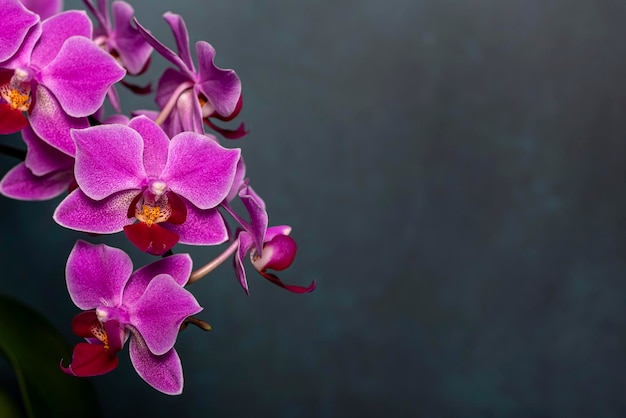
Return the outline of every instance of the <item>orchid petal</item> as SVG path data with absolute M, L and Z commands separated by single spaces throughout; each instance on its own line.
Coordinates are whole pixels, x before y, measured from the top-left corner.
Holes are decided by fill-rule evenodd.
M 217 209 L 200 210 L 187 202 L 187 218 L 185 222 L 179 225 L 164 223 L 169 230 L 174 232 L 179 235 L 181 244 L 200 245 L 218 245 L 224 242 L 228 239 L 228 229 L 222 216 Z
M 152 354 L 161 355 L 173 348 L 182 322 L 189 316 L 196 314 L 202 310 L 192 294 L 181 286 L 170 276 L 166 274 L 159 274 L 150 281 L 144 293 L 130 311 L 130 321 L 141 335 Z
M 242 155 L 237 164 L 236 170 L 233 183 L 229 192 L 225 200 L 228 202 L 232 201 L 238 194 L 242 187 L 246 184 L 244 181 L 246 170 L 246 168 L 243 156 Z
M 54 94 L 63 108 L 69 115 L 74 117 L 87 116 L 96 112 L 102 105 L 108 89 L 114 83 L 121 80 L 125 74 L 125 70 L 108 54 L 97 46 L 89 39 L 78 36 L 73 36 L 66 40 L 55 59 L 41 71 L 40 82 L 48 87 Z
M 94 308 L 93 310 L 84 311 L 74 316 L 71 323 L 72 332 L 76 335 L 80 337 L 87 338 L 93 338 L 94 336 L 92 330 L 94 326 L 99 326 L 100 324 Z
M 235 130 L 231 129 L 223 128 L 213 123 L 209 118 L 205 118 L 204 121 L 205 124 L 220 134 L 225 138 L 231 140 L 235 140 L 241 138 L 249 133 L 246 129 L 244 123 L 241 123 Z
M 127 126 L 137 131 L 143 139 L 144 144 L 143 149 L 143 164 L 145 168 L 146 175 L 150 178 L 158 178 L 163 170 L 167 160 L 169 144 L 169 139 L 161 127 L 145 116 L 134 117 Z
M 152 354 L 141 337 L 137 332 L 133 332 L 129 346 L 129 352 L 131 361 L 138 375 L 154 388 L 166 394 L 173 395 L 177 395 L 182 393 L 184 383 L 181 363 L 178 355 L 174 349 L 172 349 L 166 353 L 159 356 Z
M 0 31 L 0 62 L 4 61 L 12 57 L 20 48 L 30 28 L 39 22 L 39 17 L 34 13 L 25 8 L 19 1 L 7 0 L 0 0 L 0 10 L 2 10 L 2 31 Z
M 191 89 L 184 92 L 179 96 L 175 107 L 167 119 L 167 133 L 172 137 L 182 132 L 191 132 L 200 134 L 204 134 L 204 129 L 202 119 L 202 111 L 199 102 Z
M 265 272 L 261 272 L 261 275 L 274 284 L 287 290 L 293 293 L 300 294 L 309 293 L 315 290 L 316 284 L 315 280 L 312 281 L 310 285 L 306 287 L 294 285 L 289 285 L 282 282 L 278 277 L 273 274 Z
M 119 95 L 117 91 L 116 85 L 112 85 L 107 91 L 107 96 L 106 96 L 109 100 L 109 102 L 114 110 L 117 112 L 121 112 L 121 108 Z M 100 107 L 99 112 L 101 108 Z
M 34 107 L 31 107 L 30 122 L 32 128 L 37 135 L 46 142 L 68 155 L 74 156 L 76 152 L 75 144 L 70 135 L 70 129 L 75 128 L 85 128 L 90 125 L 86 117 L 78 118 L 74 118 L 67 115 L 51 92 L 47 88 L 42 85 L 37 85 Z
M 87 196 L 95 200 L 101 200 L 114 193 L 124 190 L 141 188 L 146 177 L 146 173 L 143 164 L 143 140 L 140 134 L 132 128 L 122 125 L 101 125 L 79 130 L 72 130 L 71 134 L 76 143 L 76 155 L 75 176 L 80 187 Z
M 234 257 L 234 265 L 236 274 L 238 279 L 246 294 L 249 294 L 248 285 L 246 278 L 245 268 L 244 267 L 243 262 L 246 256 L 250 249 L 253 245 L 253 240 L 251 236 L 246 231 L 241 231 L 238 236 L 239 243 L 237 251 Z
M 59 195 L 68 189 L 69 184 L 73 181 L 73 173 L 71 169 L 63 171 L 54 171 L 41 176 L 34 175 L 30 169 L 22 162 L 7 172 L 0 182 L 0 191 L 3 195 L 14 199 L 32 201 L 49 200 Z
M 279 235 L 288 235 L 292 232 L 292 227 L 287 225 L 280 225 L 278 226 L 273 226 L 268 228 L 266 232 L 265 238 L 265 242 L 271 241 L 273 238 Z
M 191 79 L 194 78 L 193 74 L 182 59 L 171 50 L 154 37 L 151 33 L 140 24 L 135 17 L 134 22 L 138 30 L 150 45 L 161 55 L 184 72 L 188 74 Z
M 131 25 L 134 14 L 134 10 L 128 3 L 121 1 L 116 1 L 112 3 L 112 9 L 113 19 L 115 23 L 115 29 L 112 35 L 115 49 L 119 55 L 122 62 L 130 74 L 138 74 L 142 72 L 152 53 L 153 49 L 135 27 Z
M 179 286 L 185 285 L 188 280 L 192 270 L 192 258 L 187 254 L 175 254 L 156 261 L 144 266 L 133 273 L 126 285 L 123 295 L 124 304 L 131 306 L 135 304 L 145 292 L 148 285 L 158 274 L 166 274 L 172 277 Z
M 200 90 L 207 98 L 217 113 L 222 116 L 230 116 L 235 110 L 241 94 L 241 83 L 235 71 L 222 69 L 218 67 L 214 64 L 215 50 L 210 44 L 204 41 L 200 41 L 196 43 L 196 50 L 199 66 L 199 76 L 200 80 L 199 85 Z
M 207 209 L 217 206 L 227 195 L 233 182 L 237 163 L 240 156 L 240 149 L 227 149 L 222 147 L 214 141 L 209 141 L 202 135 L 189 132 L 183 132 L 171 139 L 168 159 L 161 178 L 166 181 L 171 190 L 190 201 L 194 205 L 200 209 Z M 190 164 L 190 155 L 196 161 L 202 161 L 202 164 Z
M 159 256 L 164 254 L 176 245 L 179 240 L 178 234 L 172 232 L 158 224 L 154 224 L 149 226 L 143 222 L 124 226 L 124 231 L 128 239 L 139 249 L 150 254 Z
M 164 108 L 172 95 L 182 83 L 186 83 L 190 81 L 189 77 L 185 74 L 171 67 L 165 70 L 159 80 L 155 100 L 159 108 Z
M 74 304 L 83 310 L 93 309 L 102 305 L 109 306 L 116 306 L 121 304 L 123 290 L 132 273 L 133 267 L 130 257 L 122 250 L 101 244 L 94 245 L 79 239 L 74 246 L 68 258 L 66 269 L 66 279 L 68 291 Z M 107 274 L 103 281 L 103 273 Z
M 264 202 L 254 191 L 250 186 L 246 185 L 238 194 L 250 216 L 250 230 L 248 231 L 253 237 L 257 253 L 261 256 L 264 241 L 268 223 L 268 217 Z
M 17 109 L 13 109 L 11 105 L 6 103 L 0 103 L 0 135 L 11 134 L 19 131 L 28 126 L 28 121 L 21 110 Z
M 183 61 L 190 72 L 196 72 L 191 58 L 188 32 L 184 21 L 181 16 L 167 11 L 163 16 L 166 21 L 172 30 L 178 51 L 178 55 Z
M 290 237 L 286 235 L 277 235 L 270 240 L 264 243 L 262 256 L 258 257 L 253 260 L 253 264 L 257 271 L 262 272 L 267 269 L 271 269 L 279 271 L 286 269 L 291 265 L 295 257 L 297 250 L 296 242 Z
M 135 190 L 125 191 L 115 194 L 104 200 L 100 201 L 93 200 L 86 196 L 80 189 L 76 189 L 59 204 L 53 215 L 54 220 L 60 225 L 70 229 L 93 233 L 114 233 L 122 231 L 123 227 L 135 221 L 127 217 L 127 211 L 132 201 L 136 196 L 139 191 Z
M 40 37 L 32 52 L 31 63 L 38 68 L 43 68 L 57 56 L 65 41 L 72 36 L 79 36 L 91 39 L 92 32 L 92 26 L 91 22 L 84 11 L 71 10 L 56 15 L 42 22 L 42 32 Z
M 96 376 L 105 374 L 115 369 L 118 365 L 119 361 L 114 351 L 105 348 L 102 344 L 92 344 L 84 342 L 80 342 L 74 348 L 70 365 L 66 368 L 61 365 L 61 370 L 67 374 L 80 377 Z
M 37 136 L 30 126 L 28 126 L 22 130 L 22 137 L 27 145 L 27 153 L 25 161 L 26 166 L 31 170 L 34 175 L 39 176 L 45 175 L 57 171 L 61 170 L 65 171 L 73 169 L 74 162 L 74 158 L 62 152 L 45 142 Z
M 41 35 L 42 31 L 42 24 L 36 24 L 29 29 L 18 51 L 12 56 L 1 64 L 2 68 L 15 70 L 16 69 L 22 69 L 29 68 L 31 63 L 31 57 L 33 50 Z
M 39 15 L 42 20 L 52 16 L 58 13 L 62 10 L 63 0 L 21 0 L 25 7 Z

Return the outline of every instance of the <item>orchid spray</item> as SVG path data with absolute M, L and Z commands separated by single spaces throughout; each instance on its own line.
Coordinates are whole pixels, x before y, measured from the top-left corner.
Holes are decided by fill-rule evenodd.
M 70 324 L 74 333 L 85 340 L 76 344 L 71 359 L 63 359 L 58 372 L 76 376 L 97 376 L 117 368 L 118 354 L 128 342 L 131 361 L 138 374 L 151 386 L 166 394 L 181 394 L 183 387 L 181 360 L 174 347 L 179 331 L 190 323 L 208 331 L 209 323 L 196 317 L 203 309 L 186 286 L 200 280 L 225 261 L 233 263 L 233 283 L 239 282 L 247 295 L 250 291 L 245 269 L 246 259 L 263 278 L 289 292 L 305 294 L 314 290 L 315 281 L 306 286 L 284 283 L 272 271 L 283 271 L 291 265 L 297 248 L 288 225 L 269 227 L 266 203 L 251 187 L 240 148 L 226 147 L 220 141 L 244 138 L 248 133 L 242 122 L 233 130 L 223 124 L 237 118 L 243 105 L 241 80 L 233 70 L 220 68 L 213 62 L 217 51 L 206 41 L 196 42 L 193 57 L 184 18 L 168 11 L 163 17 L 174 37 L 177 51 L 171 50 L 134 16 L 134 9 L 125 1 L 84 0 L 86 10 L 62 11 L 61 1 L 0 0 L 4 29 L 0 34 L 0 134 L 21 133 L 26 150 L 22 151 L 3 145 L 0 150 L 21 160 L 0 180 L 0 193 L 9 198 L 34 201 L 60 198 L 53 218 L 60 226 L 90 234 L 124 233 L 131 245 L 156 257 L 154 262 L 134 270 L 130 256 L 120 249 L 79 239 L 68 257 L 65 278 L 71 300 L 81 310 Z M 142 96 L 151 93 L 150 86 L 137 86 L 129 78 L 148 71 L 153 54 L 157 54 L 173 65 L 156 78 L 155 110 L 137 110 L 122 115 L 120 88 Z M 223 252 L 212 261 L 194 270 L 191 256 L 175 251 L 178 243 L 199 246 L 224 246 Z M 107 99 L 114 114 L 107 114 L 104 105 Z

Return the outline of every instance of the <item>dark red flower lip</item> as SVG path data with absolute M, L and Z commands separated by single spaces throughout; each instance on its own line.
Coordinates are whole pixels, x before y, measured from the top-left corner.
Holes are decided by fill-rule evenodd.
M 115 321 L 109 321 L 104 325 L 99 322 L 95 310 L 90 310 L 77 314 L 72 321 L 72 331 L 77 335 L 86 339 L 90 342 L 80 342 L 74 348 L 72 356 L 72 360 L 68 367 L 64 367 L 62 359 L 60 365 L 61 370 L 67 374 L 82 377 L 94 376 L 106 374 L 116 368 L 119 361 L 116 354 L 121 350 L 123 342 L 116 334 L 119 329 L 119 324 Z

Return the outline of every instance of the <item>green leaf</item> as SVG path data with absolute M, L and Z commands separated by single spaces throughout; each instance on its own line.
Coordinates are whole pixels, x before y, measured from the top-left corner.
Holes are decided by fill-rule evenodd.
M 25 416 L 23 412 L 20 404 L 16 402 L 15 398 L 1 387 L 0 388 L 0 417 L 5 418 L 24 418 Z
M 40 314 L 23 304 L 11 298 L 0 295 L 0 353 L 5 355 L 15 372 L 28 418 L 53 417 L 96 417 L 100 415 L 96 394 L 89 380 L 66 375 L 58 368 L 62 357 L 67 365 L 71 359 L 72 347 L 68 345 L 60 333 Z M 0 395 L 0 405 L 5 399 Z

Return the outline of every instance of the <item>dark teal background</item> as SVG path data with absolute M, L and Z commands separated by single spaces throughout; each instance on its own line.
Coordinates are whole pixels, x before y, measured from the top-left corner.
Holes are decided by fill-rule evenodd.
M 119 369 L 95 380 L 105 416 L 252 417 L 622 417 L 626 415 L 626 298 L 624 160 L 626 156 L 626 3 L 606 0 L 441 0 L 205 1 L 132 1 L 140 21 L 172 47 L 174 42 L 161 14 L 169 9 L 184 16 L 193 41 L 208 40 L 217 50 L 217 65 L 236 69 L 243 82 L 244 108 L 241 116 L 251 133 L 240 142 L 253 186 L 267 202 L 271 224 L 291 224 L 300 249 L 294 265 L 280 277 L 303 285 L 316 278 L 319 288 L 310 295 L 291 295 L 250 272 L 251 295 L 246 298 L 228 264 L 191 288 L 215 331 L 185 330 L 177 343 L 186 376 L 184 395 L 170 398 L 153 390 L 135 374 L 124 351 Z M 86 236 L 57 226 L 50 217 L 56 203 L 14 202 L 2 197 L 1 290 L 38 308 L 74 342 L 68 324 L 76 311 L 64 288 L 64 262 L 75 240 Z M 137 268 L 152 259 L 138 254 L 122 236 L 87 238 L 129 250 Z M 176 252 L 190 251 L 197 266 L 210 260 L 216 250 L 178 246 Z M 155 108 L 151 99 L 137 99 L 124 108 Z M 154 78 L 166 64 L 156 56 L 150 73 Z M 0 156 L 3 173 L 17 161 Z

